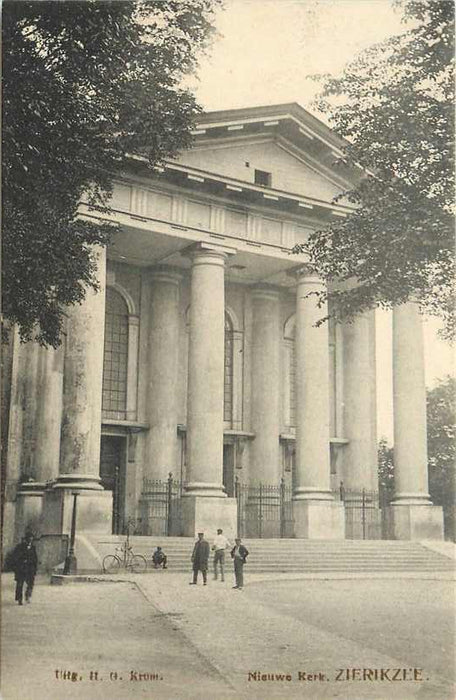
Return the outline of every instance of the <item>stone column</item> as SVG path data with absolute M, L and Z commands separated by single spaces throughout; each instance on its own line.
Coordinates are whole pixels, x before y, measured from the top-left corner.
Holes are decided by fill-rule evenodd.
M 344 323 L 342 327 L 344 350 L 344 435 L 350 442 L 344 447 L 343 468 L 343 480 L 345 488 L 360 492 L 364 489 L 372 491 L 378 491 L 377 443 L 376 428 L 376 378 L 375 355 L 375 311 L 369 311 L 359 315 L 350 323 Z
M 177 456 L 177 387 L 179 336 L 179 283 L 182 275 L 170 269 L 157 269 L 152 272 L 151 281 L 152 288 L 151 297 L 149 344 L 150 358 L 149 362 L 148 413 L 150 429 L 147 435 L 147 471 L 145 475 L 150 478 L 167 480 L 169 472 L 175 472 Z
M 148 368 L 149 376 L 147 396 L 147 412 L 150 428 L 146 435 L 146 455 L 144 475 L 146 479 L 163 481 L 163 488 L 155 484 L 153 489 L 144 484 L 141 500 L 141 509 L 149 526 L 146 534 L 161 534 L 161 530 L 154 533 L 154 519 L 148 516 L 156 500 L 166 498 L 166 481 L 170 472 L 176 477 L 178 439 L 177 430 L 177 388 L 179 340 L 179 283 L 183 275 L 171 268 L 158 268 L 151 273 L 151 292 L 149 338 L 149 357 Z
M 368 539 L 377 537 L 376 529 L 379 521 L 378 502 L 378 468 L 376 422 L 376 381 L 375 358 L 375 311 L 368 311 L 355 317 L 352 322 L 342 324 L 344 351 L 344 394 L 343 394 L 345 437 L 349 442 L 341 448 L 343 467 L 341 477 L 345 488 L 346 528 L 351 538 L 362 539 L 365 535 Z M 363 503 L 368 512 L 364 524 L 360 521 L 359 514 Z
M 252 399 L 251 408 L 252 430 L 255 434 L 251 452 L 252 458 L 249 477 L 250 484 L 261 483 L 279 485 L 281 473 L 279 450 L 280 422 L 280 345 L 281 341 L 280 322 L 280 302 L 279 291 L 271 287 L 259 286 L 253 288 L 251 293 L 253 321 L 252 346 Z
M 193 536 L 198 530 L 215 533 L 217 526 L 234 533 L 236 522 L 236 510 L 235 499 L 227 499 L 223 489 L 223 402 L 224 380 L 224 315 L 225 311 L 224 270 L 226 257 L 233 250 L 199 242 L 190 252 L 192 262 L 187 407 L 187 468 L 188 480 L 184 502 L 184 533 Z
M 280 321 L 280 292 L 272 286 L 258 285 L 251 290 L 252 312 L 252 360 L 251 385 L 252 389 L 251 408 L 252 431 L 256 434 L 251 446 L 251 458 L 249 474 L 249 495 L 247 506 L 250 512 L 248 519 L 249 529 L 245 534 L 249 537 L 280 537 L 280 517 L 278 511 L 280 507 L 280 493 L 278 488 L 280 483 L 281 471 L 279 438 L 280 434 L 280 354 L 281 342 Z M 271 515 L 277 508 L 277 516 L 260 520 L 260 510 L 265 507 Z M 276 486 L 278 491 L 270 490 L 271 486 Z M 260 491 L 260 484 L 268 486 Z
M 23 534 L 25 526 L 20 520 L 17 504 L 17 495 L 21 480 L 21 466 L 23 462 L 23 455 L 24 443 L 23 436 L 25 425 L 24 407 L 27 401 L 27 364 L 28 344 L 21 344 L 18 327 L 14 327 L 12 331 L 11 388 L 9 402 L 7 442 L 7 454 L 6 471 L 4 475 L 4 504 L 2 537 L 4 552 L 14 545 Z M 2 437 L 5 442 L 6 430 Z M 2 348 L 2 356 L 5 352 L 5 348 Z
M 24 344 L 20 343 L 15 347 L 18 355 L 18 375 L 15 379 L 22 399 L 16 409 L 21 415 L 18 421 L 15 416 L 14 421 L 21 431 L 15 435 L 19 442 L 16 456 L 12 451 L 10 465 L 15 458 L 20 477 L 17 483 L 15 510 L 14 540 L 19 541 L 28 527 L 38 532 L 42 507 L 43 487 L 36 461 L 37 431 L 37 414 L 39 403 L 39 362 L 40 354 L 45 351 L 36 343 L 31 341 Z M 11 437 L 15 436 L 13 428 Z
M 59 455 L 62 399 L 63 349 L 44 348 L 35 342 L 21 344 L 17 335 L 14 342 L 14 352 L 15 356 L 13 379 L 11 424 L 9 470 L 16 473 L 20 479 L 16 479 L 16 492 L 15 541 L 19 540 L 27 527 L 41 531 L 42 502 L 46 483 L 57 478 L 59 471 Z
M 63 373 L 65 338 L 63 338 L 62 345 L 56 349 L 51 347 L 40 349 L 38 372 L 38 401 L 36 427 L 35 459 L 37 479 L 43 483 L 55 480 L 59 474 L 60 439 L 62 415 L 63 387 Z
M 38 390 L 38 372 L 39 358 L 41 349 L 38 343 L 31 341 L 21 345 L 20 352 L 23 356 L 22 373 L 23 371 L 24 391 L 23 404 L 21 408 L 23 412 L 22 440 L 20 464 L 21 466 L 21 477 L 22 481 L 37 481 L 35 457 L 37 426 Z
M 65 353 L 63 410 L 59 476 L 53 490 L 54 503 L 46 510 L 47 526 L 53 531 L 69 532 L 72 502 L 71 492 L 76 489 L 80 491 L 78 502 L 78 530 L 96 530 L 108 533 L 111 529 L 112 507 L 112 494 L 101 487 L 99 476 L 103 361 L 104 342 L 106 250 L 99 247 L 96 251 L 98 259 L 98 280 L 100 284 L 100 291 L 96 293 L 88 288 L 82 304 L 68 308 L 67 339 Z
M 31 470 L 35 481 L 23 483 L 18 494 L 18 511 L 19 517 L 23 522 L 24 527 L 33 523 L 37 530 L 44 530 L 43 526 L 46 521 L 46 516 L 44 510 L 44 497 L 46 488 L 51 488 L 59 474 L 60 435 L 61 431 L 63 387 L 63 360 L 65 338 L 62 344 L 57 350 L 51 347 L 46 348 L 35 345 L 34 353 L 36 358 L 33 387 L 35 397 L 33 403 L 33 425 L 31 430 L 33 450 L 31 457 Z
M 296 309 L 296 405 L 297 424 L 296 429 L 296 485 L 294 497 L 295 536 L 305 538 L 344 539 L 344 513 L 342 504 L 334 501 L 330 488 L 329 381 L 329 342 L 327 321 L 316 328 L 316 322 L 327 315 L 327 305 L 318 307 L 314 293 L 323 289 L 323 283 L 309 268 L 303 267 L 298 271 Z
M 412 301 L 393 308 L 393 394 L 394 430 L 395 496 L 391 509 L 395 539 L 443 539 L 443 512 L 441 507 L 432 505 L 428 491 L 426 410 L 426 395 L 424 371 L 424 352 L 421 320 L 418 305 Z

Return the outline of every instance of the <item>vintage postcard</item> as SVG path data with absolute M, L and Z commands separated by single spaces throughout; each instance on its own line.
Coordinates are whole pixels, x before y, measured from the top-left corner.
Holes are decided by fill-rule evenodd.
M 451 213 L 445 198 L 450 178 L 454 7 L 442 0 L 156 0 L 3 2 L 3 190 L 2 495 L 1 700 L 231 700 L 390 700 L 453 700 L 455 675 L 454 376 L 449 342 L 436 332 L 448 322 L 451 246 L 443 254 Z

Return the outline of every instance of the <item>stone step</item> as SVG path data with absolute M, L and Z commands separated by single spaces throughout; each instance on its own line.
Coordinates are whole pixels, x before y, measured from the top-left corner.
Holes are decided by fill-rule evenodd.
M 446 565 L 450 568 L 454 568 L 454 563 L 444 558 L 428 558 L 424 557 L 390 558 L 385 557 L 379 558 L 368 557 L 360 558 L 341 558 L 327 557 L 325 558 L 318 558 L 319 563 L 323 565 L 327 562 L 338 564 L 347 562 L 358 564 L 371 561 L 375 561 L 380 565 L 388 565 L 386 564 L 399 565 L 406 563 L 415 564 Z M 281 557 L 267 559 L 266 561 L 271 564 L 282 565 L 289 563 L 298 566 L 311 564 L 315 563 L 316 558 L 296 558 L 292 560 Z M 186 563 L 190 561 L 190 557 L 181 557 L 175 556 L 171 553 L 167 553 L 168 561 L 178 562 Z M 257 556 L 248 556 L 248 563 L 252 565 L 259 563 L 263 563 L 265 560 Z M 227 557 L 225 561 L 230 561 L 231 557 Z M 146 556 L 146 559 L 152 558 Z
M 278 541 L 298 546 L 327 546 L 331 545 L 344 546 L 360 545 L 369 546 L 375 545 L 388 547 L 393 546 L 399 547 L 420 546 L 420 542 L 401 540 L 370 540 L 364 539 L 326 540 L 313 540 L 293 538 L 245 538 L 246 541 L 267 545 L 276 545 Z M 197 538 L 189 537 L 178 537 L 131 535 L 130 542 L 142 542 L 190 543 L 194 543 Z M 101 542 L 123 541 L 126 535 L 99 535 L 89 532 L 87 536 L 98 539 Z
M 291 573 L 295 574 L 302 573 L 320 573 L 322 574 L 335 572 L 340 573 L 367 573 L 371 572 L 382 573 L 399 573 L 403 572 L 416 573 L 452 573 L 453 569 L 443 569 L 432 567 L 389 567 L 389 568 L 367 565 L 360 567 L 352 567 L 348 566 L 340 567 L 330 566 L 326 567 L 314 566 L 316 567 L 296 568 L 270 567 L 250 568 L 245 570 L 253 574 L 272 573 Z M 191 568 L 179 567 L 169 567 L 166 571 L 180 573 L 191 572 Z M 226 574 L 233 569 L 226 569 L 225 570 Z
M 395 553 L 382 552 L 375 555 L 375 559 L 382 561 L 400 561 L 405 558 L 409 560 L 441 561 L 443 559 L 447 559 L 451 564 L 451 560 L 438 554 L 432 554 L 428 555 L 424 552 L 410 552 L 406 556 Z M 281 551 L 276 553 L 274 557 L 268 557 L 280 561 L 286 561 L 291 558 L 295 561 L 311 561 L 315 559 L 317 554 L 307 553 L 303 552 L 290 555 L 286 552 Z M 358 561 L 373 557 L 367 553 L 339 553 L 330 554 L 324 553 L 318 553 L 319 558 L 324 556 L 334 560 L 351 560 Z M 177 559 L 188 559 L 191 554 L 191 550 L 184 552 L 177 552 L 172 549 L 162 550 L 170 557 Z M 141 554 L 147 558 L 152 558 L 152 551 L 140 548 L 133 548 L 134 554 Z M 264 559 L 261 553 L 256 550 L 250 550 L 249 560 L 255 560 Z M 115 550 L 106 550 L 106 553 L 114 553 Z M 228 551 L 226 555 L 230 559 Z
M 265 555 L 277 552 L 279 545 L 281 552 L 297 554 L 302 553 L 310 553 L 347 554 L 351 555 L 380 554 L 384 552 L 391 553 L 398 555 L 415 553 L 423 550 L 422 546 L 399 547 L 347 547 L 343 546 L 335 547 L 328 547 L 324 545 L 309 546 L 305 545 L 295 546 L 290 546 L 283 544 L 281 540 L 276 540 L 275 545 L 264 547 L 256 542 L 250 540 L 245 542 L 246 546 L 253 551 L 260 552 Z M 131 546 L 136 550 L 149 551 L 153 551 L 156 546 L 160 546 L 165 550 L 185 553 L 193 550 L 193 543 L 183 544 L 175 544 L 171 542 L 151 543 L 130 541 Z M 113 549 L 122 545 L 122 541 L 116 542 L 100 541 L 96 543 L 97 547 L 105 548 L 109 547 Z
M 307 572 L 311 573 L 322 572 L 399 572 L 403 571 L 426 572 L 441 571 L 450 572 L 456 570 L 454 561 L 437 552 L 429 549 L 418 542 L 375 540 L 360 540 L 326 541 L 287 539 L 246 539 L 245 542 L 251 553 L 247 562 L 248 571 L 254 573 L 277 572 L 292 573 Z M 167 555 L 169 570 L 188 573 L 191 569 L 190 558 L 195 538 L 178 538 L 131 536 L 130 541 L 134 553 L 146 556 L 149 571 L 154 571 L 151 559 L 155 546 L 161 546 Z M 108 554 L 112 554 L 125 542 L 125 536 L 101 536 L 92 535 L 89 539 L 99 558 L 99 563 Z M 227 551 L 226 564 L 227 571 L 232 569 L 231 559 Z M 212 555 L 208 566 L 212 568 Z
M 327 559 L 333 561 L 349 561 L 360 562 L 372 559 L 385 563 L 389 561 L 399 563 L 405 560 L 412 562 L 433 562 L 437 563 L 446 560 L 450 566 L 454 566 L 451 561 L 443 557 L 435 556 L 428 557 L 424 554 L 418 553 L 413 553 L 406 557 L 400 557 L 396 555 L 388 555 L 385 553 L 375 557 L 364 555 L 351 556 L 345 555 L 324 556 L 322 555 L 318 557 L 314 556 L 304 555 L 289 557 L 282 552 L 274 557 L 268 557 L 267 560 L 276 561 L 280 563 L 292 560 L 297 563 L 303 563 L 315 561 L 316 558 L 323 560 Z M 187 561 L 190 559 L 190 553 L 177 553 L 170 550 L 164 550 L 169 559 Z M 262 561 L 266 559 L 257 552 L 249 554 L 249 561 Z M 152 554 L 145 550 L 134 549 L 134 554 L 142 554 L 147 559 L 152 558 Z M 103 552 L 103 556 L 108 553 L 114 552 Z M 230 559 L 229 555 L 225 558 Z
M 349 562 L 341 564 L 337 564 L 330 562 L 303 566 L 291 565 L 285 565 L 266 563 L 262 565 L 246 564 L 246 571 L 253 573 L 279 572 L 286 573 L 329 572 L 333 571 L 344 572 L 367 572 L 371 571 L 382 572 L 399 572 L 403 571 L 418 572 L 454 572 L 454 567 L 442 565 L 437 566 L 428 564 L 422 564 L 418 565 L 407 563 L 386 566 L 382 564 L 378 564 L 371 562 L 364 562 L 359 565 L 355 565 Z M 190 572 L 191 568 L 191 564 L 168 562 L 168 570 L 175 572 Z M 225 563 L 225 571 L 231 571 L 232 567 L 231 563 Z M 209 566 L 209 570 L 212 571 L 212 566 Z M 149 569 L 154 568 L 149 565 Z

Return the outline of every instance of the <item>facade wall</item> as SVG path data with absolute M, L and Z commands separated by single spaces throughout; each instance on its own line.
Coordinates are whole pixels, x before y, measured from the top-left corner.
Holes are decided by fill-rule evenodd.
M 327 200 L 331 200 L 338 192 L 339 188 L 295 156 L 271 141 L 252 144 L 227 145 L 212 148 L 196 149 L 182 155 L 179 161 L 197 168 L 219 173 L 226 176 L 252 183 L 255 183 L 255 169 L 269 172 L 272 177 L 272 188 L 278 189 Z
M 102 427 L 102 436 L 124 436 L 126 441 L 125 454 L 125 474 L 122 488 L 123 516 L 139 518 L 144 476 L 164 478 L 154 470 L 148 449 L 149 406 L 154 399 L 149 390 L 149 378 L 151 357 L 150 334 L 152 298 L 151 271 L 116 261 L 107 261 L 107 284 L 129 300 L 130 310 L 138 319 L 137 373 L 129 379 L 137 385 L 137 399 L 134 412 L 129 414 L 128 419 L 144 428 L 132 434 L 119 420 L 116 424 L 104 417 Z M 253 427 L 251 408 L 255 387 L 252 383 L 253 365 L 255 361 L 253 349 L 252 285 L 227 283 L 226 288 L 226 310 L 233 323 L 233 329 L 238 338 L 236 349 L 238 354 L 236 374 L 233 378 L 234 402 L 238 405 L 236 425 L 225 425 L 227 443 L 233 441 L 237 434 L 250 434 L 236 453 L 236 475 L 241 482 L 248 483 L 253 467 Z M 294 289 L 283 289 L 279 295 L 279 324 L 277 342 L 280 349 L 280 391 L 277 421 L 279 428 L 276 438 L 279 447 L 276 474 L 284 478 L 287 485 L 292 485 L 295 462 L 296 417 L 290 414 L 293 373 L 291 352 L 294 345 L 295 302 Z M 175 479 L 186 479 L 185 450 L 185 431 L 187 422 L 188 349 L 189 339 L 189 272 L 183 271 L 179 287 L 178 367 L 176 377 L 177 409 L 176 429 L 173 438 L 173 461 L 169 468 Z M 39 349 L 31 344 L 25 346 L 19 345 L 16 351 L 22 367 L 15 390 L 24 392 L 22 426 L 23 439 L 19 440 L 11 433 L 11 447 L 21 442 L 21 454 L 18 465 L 22 479 L 30 477 L 37 480 L 31 461 L 33 450 L 28 448 L 36 442 L 36 431 L 30 423 L 36 414 L 30 403 L 37 400 L 38 384 L 33 386 L 34 366 L 33 360 Z M 345 355 L 345 369 L 339 359 L 344 357 L 344 335 L 331 329 L 329 336 L 330 369 L 329 373 L 330 401 L 328 408 L 330 419 L 330 436 L 343 440 L 353 434 L 349 415 L 345 420 L 345 426 L 338 424 L 337 402 L 344 402 L 339 393 L 350 362 Z M 371 412 L 363 416 L 363 424 L 358 425 L 357 441 L 361 441 L 365 464 L 357 468 L 369 470 L 366 479 L 354 475 L 349 485 L 356 485 L 356 480 L 375 489 L 375 412 L 371 395 Z M 333 448 L 333 488 L 343 479 L 350 481 L 353 447 L 342 444 Z M 369 433 L 359 434 L 359 427 L 369 425 Z M 366 337 L 372 354 L 372 333 Z M 368 383 L 373 376 L 364 374 L 361 380 Z M 11 466 L 17 456 L 11 449 Z M 17 404 L 17 400 L 13 412 L 13 427 Z
M 200 434 L 193 444 L 193 465 L 188 464 L 187 438 L 195 417 L 189 414 L 189 351 L 196 338 L 201 360 L 211 362 L 211 328 L 205 328 L 206 347 L 202 346 L 197 321 L 191 313 L 191 299 L 199 299 L 195 259 L 206 266 L 202 278 L 218 298 L 207 298 L 220 328 L 222 308 L 229 319 L 232 347 L 232 417 L 224 422 L 225 467 L 243 483 L 284 483 L 301 489 L 300 531 L 309 532 L 308 500 L 331 501 L 329 482 L 334 490 L 342 479 L 359 486 L 374 484 L 376 464 L 375 433 L 375 373 L 372 325 L 362 323 L 357 334 L 331 324 L 317 330 L 309 320 L 319 316 L 314 302 L 297 298 L 298 278 L 307 259 L 290 256 L 290 249 L 322 224 L 311 204 L 278 206 L 273 195 L 249 200 L 240 187 L 224 190 L 202 186 L 205 180 L 162 180 L 134 170 L 114 186 L 112 218 L 123 228 L 107 251 L 106 274 L 100 279 L 102 291 L 97 299 L 89 296 L 82 307 L 71 310 L 69 343 L 56 355 L 33 344 L 21 345 L 15 336 L 12 359 L 8 445 L 7 486 L 14 482 L 20 492 L 16 533 L 43 507 L 42 527 L 56 533 L 69 522 L 69 489 L 80 488 L 84 491 L 82 522 L 118 532 L 129 518 L 139 519 L 147 506 L 144 479 L 165 481 L 170 471 L 178 481 L 186 481 L 192 469 L 199 474 L 214 473 L 212 481 L 194 484 L 195 514 L 199 498 L 216 491 L 218 477 L 211 464 L 194 463 L 204 451 Z M 216 149 L 196 149 L 178 162 L 253 183 L 255 168 L 272 173 L 272 187 L 328 201 L 337 193 L 334 182 L 272 142 L 234 144 Z M 102 372 L 94 376 L 94 365 L 103 355 L 105 288 L 120 295 L 127 331 L 124 377 L 126 384 L 125 410 L 107 412 L 101 408 Z M 298 412 L 299 395 L 314 398 L 324 426 L 316 446 L 305 429 L 312 411 Z M 306 483 L 302 446 L 300 463 L 295 454 L 299 440 L 318 456 L 308 468 L 313 477 Z M 43 424 L 52 438 L 52 460 L 44 460 Z M 362 407 L 357 401 L 357 379 L 366 386 Z M 297 327 L 301 341 L 309 347 L 310 353 L 296 352 Z M 363 375 L 358 377 L 356 363 L 362 358 Z M 64 416 L 62 441 L 59 434 L 60 413 Z M 331 475 L 324 473 L 328 464 L 331 440 Z M 61 407 L 52 416 L 47 406 Z M 201 408 L 201 387 L 197 385 L 198 403 Z M 310 277 L 301 285 L 315 285 Z M 207 425 L 208 441 L 214 436 Z M 8 518 L 14 508 L 10 498 Z M 95 417 L 87 427 L 88 414 Z M 46 407 L 40 396 L 48 396 Z
M 251 286 L 238 284 L 226 284 L 226 310 L 233 322 L 233 329 L 238 337 L 235 373 L 233 380 L 234 401 L 238 406 L 236 425 L 224 425 L 227 431 L 252 433 L 251 406 L 253 388 L 251 383 L 253 358 L 251 348 Z M 134 300 L 134 309 L 139 317 L 138 370 L 137 376 L 138 394 L 136 421 L 141 424 L 148 424 L 148 404 L 154 400 L 148 390 L 151 350 L 148 336 L 151 319 L 151 298 L 150 277 L 139 268 L 115 262 L 108 262 L 108 284 L 114 284 L 116 289 Z M 280 328 L 278 340 L 280 347 L 280 394 L 278 422 L 281 427 L 276 440 L 282 435 L 295 439 L 296 416 L 290 417 L 290 400 L 292 392 L 292 361 L 290 350 L 294 345 L 295 300 L 294 291 L 283 290 L 280 296 Z M 187 421 L 188 346 L 189 322 L 189 278 L 187 273 L 180 281 L 178 371 L 176 378 L 177 396 L 177 418 L 172 473 L 179 479 L 182 473 L 183 451 L 183 430 L 178 431 L 177 426 L 185 428 Z M 132 481 L 127 496 L 130 512 L 142 489 L 142 477 L 153 472 L 153 467 L 147 468 L 147 432 L 140 432 L 136 438 L 135 461 L 136 480 Z M 341 367 L 335 368 L 335 361 L 330 368 L 330 433 L 333 438 L 337 436 L 335 413 L 337 379 L 335 374 L 343 372 Z M 238 478 L 248 482 L 251 459 L 251 446 L 249 442 L 244 448 L 236 471 Z M 280 472 L 290 480 L 293 460 L 282 443 L 279 452 Z M 335 333 L 330 333 L 332 355 L 335 359 Z M 105 425 L 104 434 L 115 434 L 111 426 Z

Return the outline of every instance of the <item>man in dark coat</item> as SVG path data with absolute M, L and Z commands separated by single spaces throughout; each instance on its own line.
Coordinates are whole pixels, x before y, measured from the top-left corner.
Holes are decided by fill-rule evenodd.
M 242 590 L 243 586 L 243 567 L 246 562 L 246 559 L 249 553 L 246 547 L 242 544 L 240 538 L 235 538 L 235 545 L 231 551 L 231 557 L 233 558 L 234 566 L 235 579 L 236 585 L 232 587 L 235 589 Z
M 12 566 L 15 576 L 16 585 L 15 598 L 19 605 L 23 605 L 23 591 L 24 583 L 26 584 L 25 601 L 30 604 L 37 568 L 37 554 L 36 549 L 33 543 L 33 534 L 28 532 L 23 538 L 20 544 L 17 545 L 13 552 L 12 559 Z
M 191 559 L 193 566 L 193 580 L 190 585 L 197 585 L 198 570 L 202 572 L 203 580 L 203 585 L 207 585 L 207 575 L 208 563 L 210 552 L 210 547 L 208 542 L 204 538 L 204 533 L 200 532 L 198 535 L 198 539 L 195 543 Z

